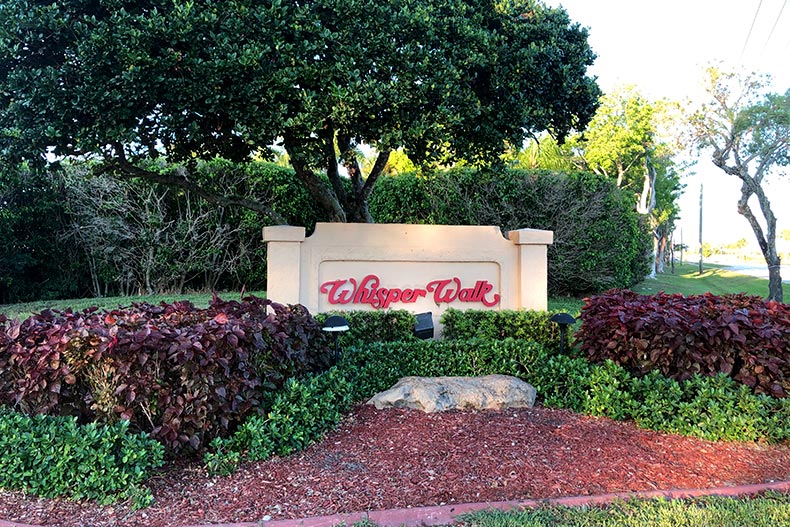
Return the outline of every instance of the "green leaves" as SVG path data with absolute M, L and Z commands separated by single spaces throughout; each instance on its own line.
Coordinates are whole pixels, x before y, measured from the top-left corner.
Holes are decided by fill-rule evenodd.
M 442 315 L 442 323 L 444 327 L 444 337 L 449 339 L 462 340 L 482 338 L 492 340 L 501 340 L 512 338 L 537 342 L 548 349 L 558 349 L 560 344 L 560 334 L 558 326 L 550 321 L 551 312 L 541 311 L 509 310 L 494 311 L 472 310 L 462 311 L 455 309 L 449 309 Z M 569 348 L 569 341 L 564 347 Z
M 580 295 L 616 287 L 629 287 L 647 275 L 650 238 L 633 207 L 633 199 L 605 177 L 590 173 L 565 173 L 542 171 L 457 169 L 401 174 L 391 177 L 382 177 L 370 200 L 371 215 L 379 222 L 472 225 L 499 225 L 504 231 L 528 227 L 554 231 L 555 242 L 549 249 L 549 291 L 554 295 L 561 294 Z
M 316 320 L 320 325 L 329 316 L 333 314 L 339 314 L 348 320 L 350 330 L 340 335 L 338 341 L 339 347 L 343 349 L 354 346 L 375 342 L 407 341 L 413 339 L 415 320 L 414 314 L 405 310 L 394 310 L 378 311 L 364 311 L 330 312 L 316 314 Z
M 341 207 L 358 209 L 349 218 L 362 218 L 367 195 L 354 188 L 354 200 L 332 195 L 339 192 L 309 174 L 336 166 L 335 135 L 347 138 L 350 145 L 366 143 L 383 152 L 403 146 L 416 161 L 435 162 L 462 159 L 479 162 L 495 160 L 505 141 L 518 145 L 527 136 L 548 129 L 563 137 L 572 129 L 582 129 L 592 116 L 600 91 L 586 72 L 594 57 L 588 45 L 586 31 L 571 23 L 564 11 L 532 2 L 494 2 L 490 0 L 400 0 L 393 2 L 321 0 L 305 3 L 195 0 L 191 3 L 134 1 L 95 6 L 73 1 L 29 9 L 25 0 L 9 0 L 0 14 L 0 95 L 0 116 L 6 130 L 0 137 L 0 152 L 5 160 L 39 159 L 49 150 L 59 156 L 99 154 L 133 161 L 162 154 L 174 161 L 220 156 L 233 160 L 248 160 L 252 153 L 284 140 L 292 160 L 304 160 L 294 166 L 334 218 L 344 217 Z
M 150 490 L 141 485 L 153 470 L 163 464 L 164 448 L 145 434 L 135 435 L 129 432 L 129 422 L 121 421 L 112 425 L 89 424 L 79 425 L 74 417 L 26 416 L 0 408 L 0 487 L 34 493 L 45 497 L 66 496 L 72 499 L 95 499 L 104 504 L 131 498 L 135 507 L 145 507 L 153 501 Z

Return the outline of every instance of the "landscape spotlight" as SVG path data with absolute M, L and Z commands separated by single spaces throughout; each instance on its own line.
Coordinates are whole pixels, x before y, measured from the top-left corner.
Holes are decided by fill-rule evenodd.
M 560 331 L 560 353 L 562 354 L 564 351 L 564 345 L 566 338 L 566 334 L 568 326 L 575 324 L 576 320 L 573 316 L 567 313 L 558 313 L 551 316 L 549 320 L 554 323 L 558 324 Z
M 347 331 L 350 329 L 348 321 L 344 317 L 337 315 L 332 315 L 327 318 L 323 324 L 322 329 L 323 331 L 334 334 L 334 348 L 335 362 L 339 361 L 340 355 L 338 345 L 338 340 L 339 334 Z
M 420 339 L 430 339 L 434 337 L 434 329 L 432 311 L 415 315 L 416 322 L 414 328 L 414 335 Z

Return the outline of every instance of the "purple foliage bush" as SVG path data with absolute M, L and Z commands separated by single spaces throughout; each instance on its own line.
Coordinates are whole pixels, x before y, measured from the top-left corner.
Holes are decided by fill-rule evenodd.
M 285 306 L 254 297 L 244 298 L 241 302 L 220 300 L 216 296 L 207 309 L 197 309 L 188 301 L 156 306 L 144 303 L 102 312 L 94 308 L 80 312 L 47 310 L 19 322 L 0 315 L 0 403 L 28 414 L 77 415 L 82 422 L 130 420 L 132 427 L 149 433 L 173 453 L 198 451 L 213 438 L 230 435 L 246 416 L 257 411 L 270 394 L 280 389 L 287 379 L 326 368 L 332 355 L 318 324 L 303 306 Z
M 588 298 L 581 312 L 582 325 L 576 336 L 577 343 L 590 360 L 598 362 L 610 359 L 635 374 L 641 375 L 653 370 L 678 380 L 688 379 L 694 374 L 711 375 L 723 373 L 761 393 L 785 398 L 790 390 L 790 306 L 742 294 L 718 296 L 709 294 L 686 297 L 676 294 L 639 295 L 629 290 L 613 290 L 601 295 Z

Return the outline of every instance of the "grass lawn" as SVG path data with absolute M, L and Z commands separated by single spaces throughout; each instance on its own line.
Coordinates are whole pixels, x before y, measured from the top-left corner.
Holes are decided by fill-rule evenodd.
M 170 303 L 175 301 L 188 300 L 198 307 L 207 307 L 212 298 L 212 293 L 191 293 L 178 295 L 149 295 L 125 297 L 111 297 L 57 300 L 45 300 L 16 304 L 0 305 L 0 313 L 4 313 L 11 318 L 18 316 L 22 318 L 49 308 L 64 310 L 68 308 L 79 311 L 96 306 L 101 308 L 112 309 L 122 306 L 128 306 L 132 304 L 145 302 L 156 305 L 162 302 Z M 224 292 L 217 295 L 224 300 L 239 300 L 240 292 Z M 265 298 L 265 291 L 255 291 L 251 292 L 245 292 L 245 296 L 252 295 Z
M 606 527 L 615 526 L 638 527 L 707 527 L 711 526 L 726 527 L 770 527 L 790 524 L 790 494 L 768 493 L 761 497 L 740 499 L 716 497 L 708 497 L 690 500 L 633 500 L 626 502 L 618 502 L 608 507 L 596 507 L 585 509 L 561 507 L 549 507 L 518 512 L 485 511 L 464 516 L 458 525 L 472 527 L 546 527 L 553 526 L 576 527 Z
M 715 264 L 704 264 L 702 274 L 698 274 L 698 264 L 675 265 L 675 272 L 671 273 L 667 267 L 667 272 L 660 274 L 654 279 L 647 279 L 632 288 L 635 292 L 646 295 L 655 294 L 662 291 L 666 293 L 679 293 L 685 295 L 699 295 L 708 292 L 718 295 L 737 293 L 744 293 L 757 296 L 766 297 L 768 292 L 768 280 L 735 273 Z M 582 299 L 563 297 L 549 298 L 549 309 L 568 312 L 577 318 L 584 303 Z
M 768 280 L 754 277 L 743 274 L 738 274 L 720 266 L 709 264 L 703 265 L 703 273 L 699 274 L 698 264 L 675 265 L 675 273 L 666 272 L 658 275 L 656 279 L 647 279 L 632 289 L 637 292 L 643 294 L 654 294 L 660 291 L 668 293 L 680 293 L 686 295 L 698 295 L 708 292 L 718 295 L 732 293 L 745 293 L 751 295 L 766 297 L 768 293 Z

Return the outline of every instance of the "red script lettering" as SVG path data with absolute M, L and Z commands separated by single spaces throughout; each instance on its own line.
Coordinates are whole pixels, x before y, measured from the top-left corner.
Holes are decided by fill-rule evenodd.
M 327 302 L 332 305 L 361 304 L 368 304 L 375 308 L 385 309 L 394 303 L 413 303 L 431 293 L 435 304 L 459 302 L 473 303 L 478 302 L 488 307 L 492 307 L 500 303 L 501 297 L 500 293 L 493 293 L 494 285 L 485 280 L 477 280 L 473 287 L 463 287 L 460 279 L 456 277 L 431 281 L 423 288 L 389 288 L 381 287 L 381 281 L 378 276 L 371 274 L 366 276 L 359 282 L 353 278 L 332 280 L 323 283 L 320 287 L 320 293 L 327 295 Z

